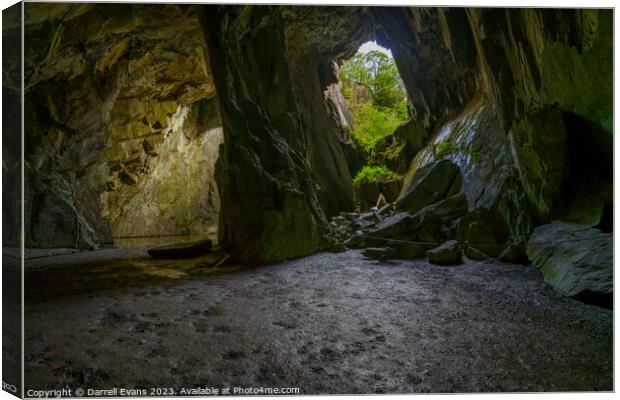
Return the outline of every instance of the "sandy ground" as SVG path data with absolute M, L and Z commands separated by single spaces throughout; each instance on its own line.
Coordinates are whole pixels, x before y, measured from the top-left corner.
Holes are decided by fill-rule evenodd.
M 547 285 L 535 269 L 518 265 L 470 262 L 453 268 L 430 265 L 425 260 L 381 262 L 364 258 L 357 250 L 338 254 L 320 254 L 271 266 L 208 275 L 195 268 L 196 260 L 164 264 L 141 258 L 139 254 L 106 262 L 104 258 L 56 267 L 40 264 L 25 274 L 31 297 L 26 310 L 26 389 L 75 388 L 141 388 L 170 387 L 178 394 L 183 387 L 297 387 L 304 394 L 339 393 L 612 390 L 612 311 L 563 298 Z

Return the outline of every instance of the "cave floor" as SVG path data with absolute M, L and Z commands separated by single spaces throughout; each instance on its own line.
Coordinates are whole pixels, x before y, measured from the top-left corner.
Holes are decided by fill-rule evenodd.
M 564 298 L 544 283 L 540 274 L 531 267 L 493 262 L 484 263 L 469 261 L 464 265 L 452 267 L 434 266 L 424 260 L 380 262 L 364 258 L 357 250 L 337 254 L 323 253 L 271 266 L 208 276 L 166 275 L 164 280 L 146 281 L 141 285 L 96 288 L 73 295 L 68 281 L 44 284 L 47 268 L 32 269 L 25 277 L 40 294 L 26 306 L 26 389 L 132 387 L 136 388 L 169 387 L 179 390 L 184 387 L 297 387 L 304 394 L 340 393 L 613 390 L 612 311 Z M 66 268 L 88 270 L 89 262 L 83 260 Z M 149 263 L 137 253 L 132 262 Z M 102 259 L 97 260 L 91 270 L 101 269 Z M 119 269 L 118 260 L 110 262 L 114 271 Z

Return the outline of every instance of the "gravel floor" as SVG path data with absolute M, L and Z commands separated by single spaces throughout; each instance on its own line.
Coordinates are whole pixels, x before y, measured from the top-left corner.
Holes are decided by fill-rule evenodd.
M 33 270 L 26 278 L 40 294 L 52 289 L 54 300 L 41 296 L 26 306 L 26 389 L 75 388 L 171 388 L 179 395 L 182 388 L 205 387 L 297 387 L 304 394 L 433 392 L 613 390 L 612 311 L 563 298 L 547 285 L 535 269 L 518 265 L 470 262 L 453 268 L 431 265 L 424 260 L 381 262 L 365 259 L 357 250 L 337 254 L 323 253 L 267 267 L 210 276 L 169 275 L 166 279 L 135 286 L 128 284 L 74 295 L 58 296 L 59 288 L 48 288 L 36 279 L 46 268 Z M 88 269 L 88 262 L 70 267 Z

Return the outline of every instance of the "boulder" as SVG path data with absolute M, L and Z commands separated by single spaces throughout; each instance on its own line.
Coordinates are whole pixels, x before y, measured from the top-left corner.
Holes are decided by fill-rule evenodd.
M 415 259 L 424 257 L 425 253 L 427 249 L 424 245 L 402 241 L 388 240 L 387 239 L 385 245 L 394 250 L 393 254 L 391 258 L 400 259 Z
M 417 222 L 417 228 L 414 232 L 408 239 L 420 242 L 436 244 L 437 243 L 441 243 L 446 240 L 444 221 L 434 212 L 420 212 L 413 217 Z
M 394 249 L 386 247 L 369 247 L 364 250 L 362 254 L 366 257 L 371 258 L 382 260 L 385 260 L 393 257 L 394 253 Z
M 359 231 L 356 231 L 351 237 L 344 242 L 345 245 L 349 248 L 360 248 L 364 240 L 364 236 L 363 232 Z
M 540 269 L 546 282 L 565 295 L 571 297 L 588 302 L 611 307 L 613 300 L 613 233 L 604 233 L 588 225 L 555 221 L 550 224 L 537 227 L 533 232 L 527 246 L 527 255 L 534 265 Z
M 389 238 L 387 237 L 395 238 L 415 231 L 419 226 L 419 221 L 407 212 L 400 212 L 386 218 L 377 224 L 375 228 L 368 233 L 371 236 Z
M 450 161 L 444 159 L 418 169 L 413 173 L 411 177 L 407 176 L 404 181 L 402 190 L 396 202 L 398 210 L 407 211 L 414 214 L 426 206 L 436 203 L 458 193 L 461 191 L 462 181 L 461 173 L 457 165 Z
M 468 213 L 460 220 L 457 235 L 457 239 L 462 243 L 464 243 L 492 257 L 499 257 L 509 238 L 509 231 L 505 222 L 497 212 L 484 208 L 479 208 Z
M 382 220 L 382 218 L 376 210 L 375 212 L 374 208 L 364 213 L 360 213 L 357 218 L 350 223 L 351 229 L 355 231 L 368 228 L 374 225 Z
M 462 192 L 448 198 L 427 206 L 414 215 L 407 212 L 400 212 L 386 218 L 375 226 L 375 229 L 369 231 L 368 236 L 387 238 L 398 238 L 426 242 L 442 242 L 446 237 L 445 230 L 445 225 L 449 225 L 453 221 L 466 213 L 468 204 L 466 197 Z
M 375 225 L 375 221 L 363 218 L 359 218 L 351 222 L 350 226 L 352 230 L 357 230 L 369 228 Z
M 414 259 L 421 258 L 424 256 L 427 249 L 425 246 L 413 243 L 403 241 L 385 240 L 384 241 L 375 246 L 366 248 L 362 254 L 367 257 L 383 260 L 392 259 Z
M 147 252 L 152 258 L 159 259 L 179 259 L 196 257 L 208 253 L 212 247 L 212 240 L 201 240 L 198 241 L 168 245 L 149 249 Z
M 337 242 L 333 244 L 330 249 L 330 252 L 334 253 L 338 253 L 343 252 L 347 250 L 346 246 L 341 242 Z
M 435 248 L 426 252 L 426 254 L 430 262 L 437 264 L 443 264 L 447 265 L 452 264 L 457 264 L 462 262 L 461 255 L 461 251 L 458 242 L 454 240 L 450 240 Z
M 463 193 L 459 193 L 448 198 L 425 207 L 418 212 L 421 214 L 434 214 L 441 219 L 442 223 L 447 225 L 466 214 L 468 209 L 468 203 L 466 195 Z
M 388 180 L 390 181 L 374 182 L 366 182 L 359 185 L 356 189 L 356 196 L 360 203 L 361 209 L 367 209 L 373 206 L 375 206 L 380 195 L 382 194 L 386 202 L 389 203 L 393 201 L 398 197 L 401 186 L 401 182 L 398 180 Z

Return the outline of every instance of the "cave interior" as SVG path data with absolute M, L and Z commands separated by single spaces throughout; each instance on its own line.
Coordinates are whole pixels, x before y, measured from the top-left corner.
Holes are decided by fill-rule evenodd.
M 485 263 L 530 271 L 562 299 L 607 313 L 613 299 L 613 12 L 605 9 L 515 9 L 144 4 L 26 3 L 24 7 L 24 245 L 27 302 L 47 301 L 212 275 L 286 262 L 318 254 L 345 254 L 386 265 L 395 260 L 430 260 L 432 264 Z M 342 92 L 338 69 L 368 41 L 390 50 L 407 94 L 407 119 L 377 145 L 396 177 L 358 185 L 352 181 L 367 160 L 352 136 L 352 116 Z M 21 191 L 3 190 L 4 248 L 18 248 L 21 238 L 19 208 Z M 3 179 L 7 187 L 21 179 L 19 143 L 4 136 Z M 19 102 L 19 67 L 5 63 L 3 85 L 5 114 Z M 177 259 L 159 260 L 146 250 L 176 248 Z M 182 248 L 208 241 L 211 247 L 198 256 Z M 3 37 L 20 34 L 16 26 L 4 23 Z M 579 381 L 588 390 L 608 378 Z M 374 206 L 379 194 L 385 201 Z M 5 118 L 5 133 L 12 128 Z

